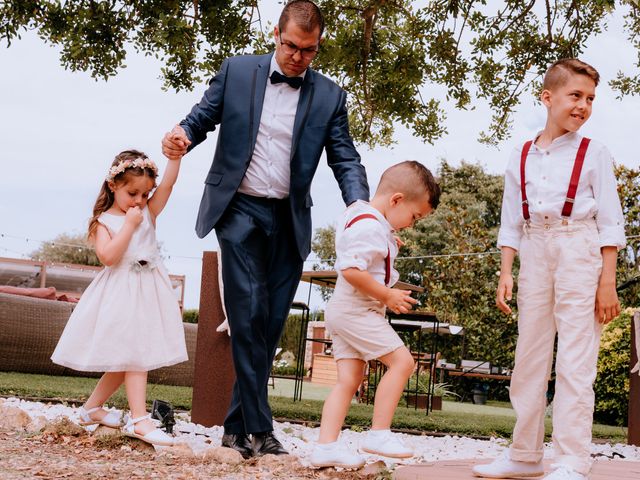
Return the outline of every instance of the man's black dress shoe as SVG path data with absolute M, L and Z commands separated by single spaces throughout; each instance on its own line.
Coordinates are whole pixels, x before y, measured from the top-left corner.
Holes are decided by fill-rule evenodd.
M 222 437 L 221 446 L 231 448 L 237 451 L 241 454 L 243 458 L 247 459 L 253 456 L 252 444 L 249 438 L 248 434 L 229 434 L 225 433 Z
M 276 437 L 274 435 L 272 430 L 271 432 L 257 433 L 252 434 L 252 440 L 253 456 L 260 456 L 268 454 L 281 455 L 287 455 L 288 453 L 283 447 Z

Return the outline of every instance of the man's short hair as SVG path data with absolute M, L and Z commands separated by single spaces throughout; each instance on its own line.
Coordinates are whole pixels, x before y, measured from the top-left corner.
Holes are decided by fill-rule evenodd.
M 390 167 L 383 173 L 378 186 L 377 193 L 391 194 L 396 193 L 403 193 L 408 200 L 414 200 L 428 193 L 430 205 L 432 209 L 436 209 L 439 203 L 441 190 L 433 175 L 429 169 L 419 162 L 412 160 L 407 160 L 399 163 Z
M 598 85 L 600 76 L 596 69 L 590 65 L 582 61 L 575 58 L 566 58 L 557 61 L 549 67 L 544 77 L 543 85 L 543 89 L 548 90 L 552 90 L 564 86 L 568 81 L 571 74 L 585 75 L 593 80 L 596 86 Z
M 292 21 L 303 30 L 308 33 L 312 32 L 318 28 L 320 29 L 320 38 L 324 32 L 325 24 L 323 14 L 317 5 L 310 0 L 290 0 L 286 5 L 282 11 L 279 19 L 278 26 L 281 33 L 284 31 L 289 21 Z

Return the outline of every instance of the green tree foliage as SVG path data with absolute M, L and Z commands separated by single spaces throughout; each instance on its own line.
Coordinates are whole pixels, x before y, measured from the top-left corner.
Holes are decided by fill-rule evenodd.
M 197 324 L 199 319 L 199 310 L 197 309 L 184 309 L 183 312 L 182 316 L 183 318 L 183 322 Z
M 279 342 L 279 346 L 283 352 L 288 351 L 294 354 L 297 359 L 298 351 L 298 347 L 300 336 L 300 331 L 302 319 L 302 314 L 289 314 L 288 318 L 285 324 L 283 332 Z M 305 331 L 303 335 L 307 335 Z
M 596 399 L 594 418 L 599 422 L 607 424 L 626 425 L 628 421 L 629 383 L 629 371 L 631 338 L 630 323 L 633 313 L 632 309 L 628 309 L 604 328 L 598 360 L 597 376 L 594 388 Z
M 250 44 L 256 33 L 251 24 L 256 1 L 247 0 L 205 1 L 166 0 L 140 1 L 129 0 L 117 1 L 72 0 L 63 2 L 51 0 L 0 1 L 0 37 L 10 45 L 15 38 L 19 38 L 21 30 L 36 29 L 44 41 L 60 47 L 62 66 L 73 71 L 88 71 L 96 79 L 107 79 L 117 74 L 119 70 L 126 67 L 127 48 L 158 58 L 165 64 L 162 70 L 165 86 L 176 90 L 191 89 L 202 80 L 202 73 L 207 77 L 220 66 L 223 59 L 232 54 L 241 53 Z
M 331 226 L 317 228 L 314 233 L 311 246 L 312 250 L 318 259 L 312 266 L 312 270 L 333 269 L 335 264 L 335 226 Z M 319 287 L 319 291 L 322 298 L 326 301 L 330 298 L 333 289 L 326 287 Z
M 640 205 L 638 201 L 640 197 L 640 169 L 632 169 L 618 164 L 615 169 L 618 183 L 618 190 L 625 218 L 625 229 L 628 239 L 628 247 L 619 255 L 618 270 L 618 282 L 629 285 L 619 293 L 622 304 L 632 307 L 640 307 L 640 274 L 639 270 L 640 264 Z
M 55 237 L 52 241 L 43 243 L 40 248 L 32 252 L 30 256 L 33 260 L 51 262 L 55 262 L 77 264 L 93 266 L 102 266 L 93 248 L 88 242 L 85 235 L 79 234 L 70 234 L 64 233 Z
M 478 99 L 486 101 L 495 114 L 480 140 L 496 144 L 508 137 L 511 113 L 525 93 L 536 95 L 540 77 L 551 62 L 563 57 L 578 56 L 585 51 L 587 41 L 601 34 L 612 14 L 623 15 L 629 39 L 640 53 L 640 9 L 636 0 L 519 1 L 481 2 L 470 0 L 436 0 L 425 2 L 406 0 L 317 0 L 327 19 L 326 40 L 315 63 L 319 69 L 335 78 L 350 94 L 352 131 L 356 139 L 369 145 L 392 143 L 395 123 L 403 124 L 425 141 L 433 142 L 447 132 L 443 105 L 430 92 L 445 92 L 446 101 L 460 109 L 471 109 Z M 267 51 L 272 48 L 269 36 L 272 27 L 262 24 L 258 0 L 156 0 L 143 2 L 131 0 L 70 0 L 63 2 L 51 0 L 24 0 L 20 1 L 0 1 L 0 40 L 10 45 L 24 30 L 35 30 L 44 41 L 60 47 L 62 67 L 75 71 L 88 71 L 95 79 L 107 79 L 126 66 L 127 48 L 163 61 L 162 74 L 166 88 L 189 89 L 211 76 L 225 57 L 235 54 Z M 640 93 L 640 77 L 637 72 L 621 72 L 610 84 L 621 96 Z

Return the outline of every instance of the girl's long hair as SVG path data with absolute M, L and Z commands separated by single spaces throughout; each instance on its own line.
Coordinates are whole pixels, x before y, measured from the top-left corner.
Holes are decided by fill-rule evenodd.
M 114 194 L 110 189 L 108 180 L 104 180 L 93 208 L 93 215 L 89 222 L 87 238 L 91 241 L 94 237 L 99 223 L 98 217 L 103 213 L 110 209 L 114 202 Z M 126 169 L 114 177 L 113 183 L 127 183 L 127 178 L 129 175 L 138 176 L 146 175 L 155 181 L 157 176 L 156 172 L 148 168 L 131 167 Z M 142 152 L 133 149 L 123 151 L 117 155 L 111 165 L 111 167 L 118 165 L 121 162 L 128 160 L 134 160 L 138 158 L 149 158 Z

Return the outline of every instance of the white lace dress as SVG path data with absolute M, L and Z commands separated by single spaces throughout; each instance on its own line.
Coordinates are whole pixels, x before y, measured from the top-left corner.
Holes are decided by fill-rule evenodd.
M 80 371 L 146 371 L 186 361 L 187 355 L 182 320 L 177 299 L 172 289 L 169 277 L 159 255 L 154 226 L 147 208 L 142 209 L 143 221 L 137 228 L 121 261 L 116 265 L 104 268 L 86 289 L 69 319 L 51 359 L 55 363 Z M 104 212 L 98 219 L 113 236 L 123 227 L 125 217 Z

